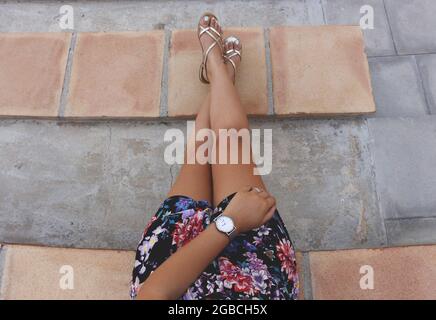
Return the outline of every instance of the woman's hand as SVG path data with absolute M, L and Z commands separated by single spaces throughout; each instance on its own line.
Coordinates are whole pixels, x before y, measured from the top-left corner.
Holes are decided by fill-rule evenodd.
M 276 208 L 276 200 L 266 191 L 250 187 L 245 187 L 234 196 L 224 211 L 224 214 L 232 218 L 234 221 L 237 233 L 243 233 L 259 227 L 264 224 L 270 219 L 272 218 Z

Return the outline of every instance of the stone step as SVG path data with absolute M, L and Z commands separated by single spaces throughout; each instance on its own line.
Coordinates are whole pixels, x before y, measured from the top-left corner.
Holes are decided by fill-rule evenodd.
M 304 253 L 308 258 L 308 263 L 304 262 L 303 253 L 297 252 L 297 260 L 300 277 L 300 299 L 436 299 L 436 293 L 436 246 L 412 246 L 391 248 L 308 252 Z M 96 250 L 13 245 L 0 246 L 0 299 L 128 299 L 130 277 L 135 251 Z
M 171 31 L 160 30 L 141 32 L 74 33 L 0 33 L 0 117 L 81 118 L 156 118 L 160 116 L 194 116 L 208 87 L 198 82 L 198 68 L 201 54 L 195 30 L 176 30 Z M 226 34 L 234 34 L 240 37 L 243 43 L 243 59 L 237 79 L 237 86 L 240 92 L 242 101 L 250 115 L 276 114 L 283 116 L 300 116 L 365 114 L 375 112 L 368 66 L 361 29 L 356 26 L 319 26 L 313 27 L 227 28 Z
M 134 251 L 93 250 L 57 248 L 15 245 L 4 245 L 0 252 L 0 299 L 129 299 L 129 289 L 130 275 L 132 270 L 134 255 Z
M 135 251 L 98 250 L 35 246 L 9 244 L 0 246 L 0 300 L 21 299 L 92 299 L 105 300 L 109 299 L 120 300 L 129 299 L 130 280 L 134 261 Z M 298 265 L 302 255 L 298 253 L 297 257 Z M 300 299 L 303 299 L 303 291 L 300 291 Z
M 314 299 L 432 299 L 436 299 L 436 246 L 417 246 L 376 249 L 310 252 L 310 265 L 312 285 L 312 294 Z
M 436 244 L 436 202 L 433 195 L 436 191 L 436 169 L 434 165 L 436 132 L 436 115 L 412 118 L 378 118 L 363 120 L 292 120 L 286 119 L 252 120 L 252 128 L 273 129 L 272 172 L 264 177 L 268 188 L 277 199 L 279 210 L 298 250 L 305 251 L 379 247 L 383 246 Z M 163 200 L 178 172 L 178 165 L 169 165 L 162 159 L 166 146 L 162 139 L 166 130 L 170 128 L 186 129 L 185 121 L 173 121 L 73 123 L 30 120 L 1 120 L 0 125 L 0 149 L 4 153 L 0 160 L 0 242 L 44 245 L 81 248 L 134 249 L 144 226 Z
M 0 157 L 0 242 L 44 245 L 63 247 L 111 249 L 134 249 L 146 224 L 164 199 L 178 172 L 179 166 L 166 164 L 163 157 L 168 143 L 162 141 L 166 130 L 175 128 L 186 131 L 186 121 L 119 121 L 74 123 L 45 120 L 1 120 L 0 125 L 0 148 L 4 156 Z M 262 178 L 277 200 L 279 210 L 297 248 L 303 251 L 374 247 L 386 244 L 383 220 L 378 209 L 368 142 L 368 129 L 364 120 L 338 119 L 319 120 L 251 119 L 252 129 L 272 129 L 272 172 Z

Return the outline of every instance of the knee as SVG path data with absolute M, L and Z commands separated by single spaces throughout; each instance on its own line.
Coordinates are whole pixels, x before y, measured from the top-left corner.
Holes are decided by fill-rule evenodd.
M 214 122 L 212 126 L 212 130 L 214 130 L 215 134 L 218 135 L 220 131 L 229 131 L 227 132 L 236 131 L 240 131 L 246 129 L 248 129 L 248 121 L 247 121 L 243 119 L 218 119 L 218 120 Z

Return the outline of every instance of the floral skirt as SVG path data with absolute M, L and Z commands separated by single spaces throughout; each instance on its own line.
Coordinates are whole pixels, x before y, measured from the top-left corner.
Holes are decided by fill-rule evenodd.
M 229 244 L 209 265 L 196 280 L 180 298 L 185 300 L 200 299 L 297 299 L 299 287 L 295 255 L 289 235 L 277 210 L 271 220 L 259 228 L 236 236 Z M 186 244 L 206 228 L 226 207 L 235 194 L 232 194 L 223 200 L 214 210 L 207 201 L 197 201 L 185 196 L 173 196 L 165 200 L 149 223 L 138 246 L 132 276 L 131 291 L 130 296 L 134 299 L 141 284 L 157 268 L 179 248 Z

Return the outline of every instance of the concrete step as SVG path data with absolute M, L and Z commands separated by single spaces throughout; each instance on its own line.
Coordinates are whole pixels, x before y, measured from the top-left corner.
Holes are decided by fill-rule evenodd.
M 186 121 L 108 122 L 68 123 L 45 120 L 1 120 L 0 125 L 0 148 L 4 156 L 0 157 L 0 178 L 2 182 L 0 196 L 0 242 L 33 244 L 81 248 L 134 249 L 146 224 L 165 197 L 178 172 L 179 165 L 168 165 L 163 158 L 167 144 L 162 141 L 166 130 L 176 128 L 186 131 Z M 252 128 L 272 130 L 272 172 L 262 178 L 278 201 L 278 208 L 299 251 L 375 247 L 387 244 L 383 221 L 378 209 L 369 144 L 368 129 L 365 120 L 292 120 L 286 119 L 266 120 L 252 120 Z

